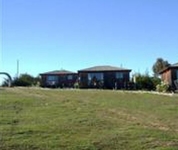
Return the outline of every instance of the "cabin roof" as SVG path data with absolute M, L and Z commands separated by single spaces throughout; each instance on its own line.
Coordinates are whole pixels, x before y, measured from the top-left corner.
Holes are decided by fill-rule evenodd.
M 174 63 L 176 64 L 173 64 L 160 71 L 159 74 L 161 74 L 170 69 L 174 68 L 178 68 L 178 63 Z
M 77 74 L 74 72 L 62 69 L 60 70 L 56 70 L 43 73 L 39 74 L 42 75 L 62 75 L 73 74 Z
M 102 66 L 96 66 L 84 69 L 78 71 L 81 72 L 90 72 L 93 71 L 91 72 L 105 71 L 129 71 L 130 73 L 131 69 L 127 69 L 125 68 L 112 66 L 106 65 Z

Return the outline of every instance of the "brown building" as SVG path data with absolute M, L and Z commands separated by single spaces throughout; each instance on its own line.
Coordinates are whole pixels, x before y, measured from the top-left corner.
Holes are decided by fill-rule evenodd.
M 162 81 L 169 84 L 173 89 L 178 90 L 178 63 L 171 65 L 160 72 L 161 77 Z
M 130 74 L 131 70 L 130 69 L 126 69 L 117 67 L 109 66 L 96 66 L 94 67 L 93 67 L 81 70 L 78 71 L 79 80 L 79 84 L 81 88 L 100 88 L 111 89 L 115 88 L 120 89 L 127 88 L 127 86 L 129 82 L 130 78 Z
M 43 73 L 40 74 L 41 78 L 41 86 L 44 87 L 58 87 L 63 88 L 67 87 L 71 88 L 69 87 L 74 87 L 75 82 L 77 81 L 78 77 L 77 73 L 65 70 L 58 70 L 54 71 Z

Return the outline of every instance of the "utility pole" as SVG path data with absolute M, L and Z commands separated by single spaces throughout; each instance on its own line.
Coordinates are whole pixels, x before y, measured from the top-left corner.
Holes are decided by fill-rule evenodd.
M 19 76 L 19 60 L 17 60 L 17 79 Z

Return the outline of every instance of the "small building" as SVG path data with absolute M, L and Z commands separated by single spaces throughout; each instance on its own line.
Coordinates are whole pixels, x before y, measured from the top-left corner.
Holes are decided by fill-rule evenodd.
M 178 90 L 178 63 L 171 65 L 166 68 L 160 72 L 161 78 L 163 82 L 168 83 L 171 87 L 172 88 L 175 90 Z
M 130 80 L 130 74 L 131 70 L 129 69 L 122 68 L 111 66 L 93 66 L 95 67 L 88 68 L 81 70 L 78 71 L 79 81 L 80 88 L 98 88 L 111 89 L 115 88 L 116 89 L 122 89 L 127 88 L 127 86 Z
M 65 70 L 56 70 L 54 71 L 43 73 L 40 74 L 41 78 L 41 86 L 44 87 L 52 87 L 69 88 L 74 87 L 75 82 L 77 81 L 78 77 L 77 73 Z

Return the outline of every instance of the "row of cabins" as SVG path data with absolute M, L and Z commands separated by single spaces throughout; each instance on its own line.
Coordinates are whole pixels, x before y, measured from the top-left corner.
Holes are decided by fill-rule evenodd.
M 65 70 L 61 70 L 48 72 L 40 74 L 41 75 L 42 83 L 41 82 L 42 87 L 59 87 L 61 88 L 66 87 L 71 88 L 69 87 L 74 87 L 75 84 L 79 84 L 79 87 L 82 88 L 101 88 L 110 89 L 114 88 L 121 89 L 125 87 L 128 83 L 130 79 L 130 75 L 131 69 L 127 69 L 111 66 L 93 66 L 95 67 L 88 68 L 81 70 L 78 71 L 78 73 L 73 72 Z
M 41 83 L 42 87 L 50 87 L 71 88 L 75 86 L 76 83 L 81 88 L 98 88 L 111 89 L 115 88 L 119 89 L 128 88 L 128 87 L 130 80 L 130 75 L 131 69 L 122 68 L 118 67 L 110 66 L 94 66 L 94 67 L 83 69 L 78 71 L 78 73 L 73 72 L 65 70 L 51 71 L 52 72 L 40 73 L 42 81 Z M 178 91 L 178 63 L 176 64 L 171 65 L 160 72 L 161 77 L 164 82 L 169 84 L 173 89 L 177 89 Z

